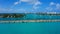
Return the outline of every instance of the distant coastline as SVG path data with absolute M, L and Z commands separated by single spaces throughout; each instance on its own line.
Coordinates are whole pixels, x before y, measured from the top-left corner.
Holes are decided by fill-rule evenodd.
M 56 13 L 56 12 L 40 12 L 40 13 L 0 13 L 0 18 L 6 18 L 7 19 L 7 18 L 10 18 L 11 19 L 11 18 L 24 18 L 24 19 L 26 18 L 31 20 L 32 17 L 31 17 L 31 15 L 33 16 L 35 16 L 35 18 L 34 19 L 37 20 L 36 18 L 39 18 L 38 21 L 40 19 L 41 20 L 41 19 L 45 19 L 45 18 L 48 19 L 49 18 L 49 19 L 54 19 L 51 16 L 55 16 L 54 18 L 56 17 L 56 20 L 57 18 L 60 17 L 60 13 Z M 42 17 L 40 15 L 42 15 Z M 37 17 L 36 17 L 37 14 Z M 30 15 L 30 14 L 32 14 Z M 27 15 L 28 15 L 28 16 Z M 30 17 L 29 17 L 30 16 Z M 45 16 L 45 17 L 44 16 Z M 43 17 L 43 18 L 42 18 Z M 47 18 L 46 18 L 47 17 Z M 22 20 L 23 20 L 23 19 Z
M 60 22 L 60 13 L 56 13 L 56 12 L 48 12 L 46 13 L 46 12 L 40 12 L 40 13 L 2 13 L 0 14 L 0 22 Z M 12 20 L 12 18 L 19 18 L 15 20 L 15 19 Z M 32 15 L 35 16 L 35 18 L 34 17 L 32 17 Z M 4 18 L 1 20 L 1 18 Z M 27 17 L 26 15 L 28 15 Z M 38 16 L 36 17 L 36 15 Z M 20 18 L 21 18 L 21 21 Z M 41 16 L 41 15 L 43 15 Z M 25 19 L 25 18 L 27 18 Z M 28 14 L 29 14 L 29 15 Z M 31 15 L 30 14 L 31 14 Z M 52 17 L 51 17 L 52 16 Z M 59 18 L 58 17 L 59 17 Z M 4 19 L 5 19 L 5 20 Z M 7 20 L 8 19 L 8 20 Z

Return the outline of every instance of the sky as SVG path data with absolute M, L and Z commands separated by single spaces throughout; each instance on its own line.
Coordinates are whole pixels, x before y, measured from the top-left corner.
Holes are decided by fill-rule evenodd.
M 60 0 L 0 0 L 0 13 L 20 13 L 33 12 L 60 12 Z

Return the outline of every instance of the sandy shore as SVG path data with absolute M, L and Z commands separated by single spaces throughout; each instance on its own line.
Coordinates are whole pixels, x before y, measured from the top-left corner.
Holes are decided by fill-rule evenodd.
M 3 21 L 4 20 L 0 21 L 0 23 L 5 22 L 5 23 L 8 22 L 15 22 L 15 23 L 19 22 L 23 23 L 21 22 L 60 22 L 60 20 L 7 20 Z

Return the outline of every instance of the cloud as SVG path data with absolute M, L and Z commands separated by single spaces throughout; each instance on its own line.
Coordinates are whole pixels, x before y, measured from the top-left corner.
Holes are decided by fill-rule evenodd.
M 60 10 L 60 4 L 58 3 L 51 2 L 50 4 L 51 8 L 53 6 L 55 6 L 56 10 Z
M 30 2 L 34 0 L 32 0 L 19 0 L 22 2 Z
M 14 9 L 8 8 L 0 8 L 0 13 L 20 13 L 25 12 L 26 14 L 27 10 L 22 8 L 18 9 Z
M 0 8 L 0 11 L 12 11 L 13 9 L 4 8 Z
M 40 6 L 42 3 L 38 0 L 19 0 L 19 1 L 14 3 L 14 5 L 20 4 L 21 2 L 25 2 L 29 4 L 33 5 L 33 9 L 37 9 L 39 4 Z
M 14 5 L 20 4 L 19 3 L 19 2 L 15 2 Z
M 50 12 L 51 11 L 53 11 L 53 8 L 49 7 L 47 7 L 46 10 Z
M 60 4 L 58 3 L 50 2 L 49 6 L 47 7 L 46 8 L 47 11 L 60 11 Z
M 38 0 L 21 0 L 18 2 L 26 2 L 32 4 L 38 4 L 39 3 L 40 5 L 40 1 Z
M 42 3 L 38 1 L 34 3 L 33 8 L 34 9 L 35 9 L 39 8 L 38 4 L 39 5 L 43 4 Z
M 60 4 L 58 2 L 56 5 L 56 9 L 60 10 Z
M 54 2 L 50 2 L 50 6 L 52 6 L 56 4 Z

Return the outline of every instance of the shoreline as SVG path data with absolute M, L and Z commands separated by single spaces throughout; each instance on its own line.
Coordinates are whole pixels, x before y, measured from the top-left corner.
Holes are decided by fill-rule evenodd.
M 21 22 L 60 22 L 60 20 L 1 20 L 0 23 L 2 22 L 6 22 L 4 23 L 9 22 L 16 22 L 14 23 Z

